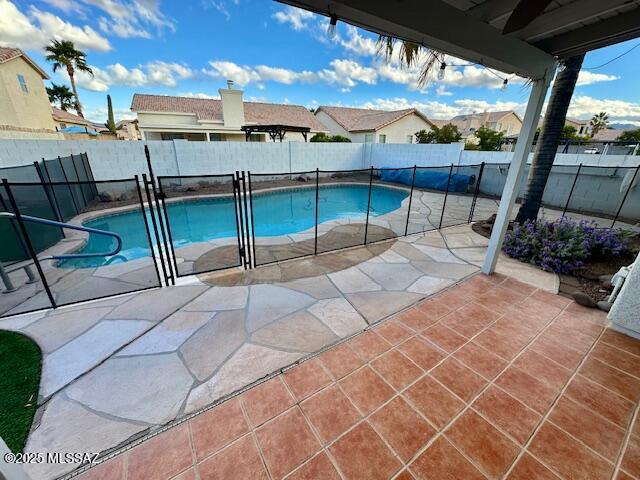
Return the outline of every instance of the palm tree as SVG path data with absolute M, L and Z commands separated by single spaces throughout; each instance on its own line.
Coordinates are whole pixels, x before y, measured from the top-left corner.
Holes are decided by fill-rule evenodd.
M 86 54 L 82 51 L 76 49 L 73 41 L 64 40 L 60 41 L 54 39 L 45 49 L 49 54 L 45 57 L 47 61 L 53 62 L 53 70 L 54 72 L 63 67 L 65 67 L 69 77 L 75 99 L 75 108 L 79 116 L 83 117 L 82 108 L 79 99 L 75 82 L 75 71 L 85 72 L 93 76 L 93 72 L 86 62 Z
M 66 85 L 58 85 L 53 82 L 51 87 L 46 87 L 46 91 L 48 95 L 49 99 L 51 103 L 58 103 L 61 110 L 65 111 L 69 108 L 72 108 L 74 103 L 74 95 L 69 89 Z
M 608 127 L 609 119 L 607 112 L 601 112 L 591 117 L 590 124 L 592 128 L 591 137 L 594 137 L 600 130 L 604 130 Z
M 523 201 L 516 217 L 517 222 L 522 223 L 528 220 L 536 220 L 542 203 L 542 199 L 548 177 L 556 156 L 558 145 L 562 136 L 567 112 L 584 58 L 584 54 L 568 58 L 564 62 L 564 69 L 558 73 L 554 81 L 549 102 L 546 110 L 544 123 L 537 141 L 536 148 L 529 173 Z

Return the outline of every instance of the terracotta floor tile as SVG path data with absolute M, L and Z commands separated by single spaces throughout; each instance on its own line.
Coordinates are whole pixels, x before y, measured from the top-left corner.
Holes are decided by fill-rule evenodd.
M 320 362 L 317 358 L 313 358 L 300 364 L 284 373 L 284 379 L 287 384 L 298 401 L 300 401 L 331 383 L 332 379 L 322 366 Z
M 401 390 L 414 381 L 423 374 L 422 370 L 396 349 L 385 353 L 370 363 L 370 364 L 383 378 L 397 390 Z
M 590 355 L 607 364 L 619 369 L 636 377 L 640 377 L 640 357 L 619 349 L 605 343 L 599 342 L 592 351 Z
M 323 441 L 327 443 L 333 440 L 361 419 L 361 416 L 349 400 L 336 385 L 332 385 L 308 398 L 300 404 L 300 407 L 316 430 Z
M 586 354 L 593 344 L 596 338 L 575 330 L 570 327 L 554 323 L 554 320 L 541 336 L 544 338 L 549 338 L 553 340 L 560 340 L 567 346 L 584 354 Z
M 452 329 L 458 333 L 468 338 L 471 338 L 498 318 L 499 314 L 493 312 L 474 302 L 471 302 L 458 309 L 441 319 L 441 323 Z
M 325 453 L 321 453 L 310 460 L 286 478 L 289 480 L 340 480 L 340 476 L 331 462 Z
M 573 372 L 565 368 L 533 350 L 526 349 L 512 364 L 525 372 L 549 385 L 557 390 L 559 390 L 566 384 Z
M 508 289 L 513 290 L 518 293 L 524 295 L 529 296 L 537 290 L 536 288 L 528 284 L 515 279 L 510 277 L 506 278 L 500 285 L 501 286 Z
M 248 427 L 241 408 L 239 399 L 234 398 L 196 416 L 190 420 L 193 441 L 197 459 L 200 460 L 225 446 L 249 431 Z
M 631 437 L 626 449 L 624 453 L 623 459 L 621 465 L 622 469 L 628 473 L 636 477 L 640 477 L 640 439 Z
M 595 383 L 578 374 L 571 382 L 564 393 L 577 402 L 587 407 L 623 428 L 627 428 L 634 410 L 634 403 L 627 399 L 614 393 L 597 383 Z
M 439 323 L 423 331 L 422 335 L 437 346 L 443 350 L 450 353 L 466 343 L 468 339 L 459 334 L 447 327 Z
M 437 296 L 416 304 L 415 308 L 416 308 L 425 314 L 428 319 L 435 322 L 458 306 L 447 303 L 447 300 L 452 300 L 446 295 L 446 291 Z M 466 300 L 460 303 L 462 304 L 466 303 Z
M 473 299 L 467 296 L 458 290 L 459 287 L 453 287 L 441 293 L 432 299 L 440 302 L 451 310 L 457 309 Z M 422 304 L 418 307 L 422 309 Z
M 606 317 L 607 313 L 602 311 L 598 309 L 590 308 L 582 306 L 574 302 L 571 302 L 564 311 L 574 314 L 577 317 L 587 320 L 598 325 L 606 325 L 607 321 Z
M 513 397 L 497 387 L 492 385 L 473 403 L 473 407 L 491 422 L 509 434 L 522 445 L 528 440 L 541 418 L 541 415 L 537 413 Z
M 380 326 L 377 327 L 373 330 L 384 339 L 394 346 L 413 335 L 413 332 L 401 323 L 394 320 L 388 320 L 383 322 Z
M 510 367 L 496 379 L 495 383 L 511 395 L 539 413 L 544 414 L 551 405 L 557 395 L 558 391 L 536 379 L 525 372 L 514 367 Z
M 472 300 L 485 294 L 494 288 L 495 284 L 479 275 L 475 275 L 452 289 L 455 291 L 462 296 L 463 296 Z
M 536 329 L 526 324 L 527 323 L 515 318 L 509 316 L 505 316 L 496 322 L 489 328 L 521 345 L 528 344 L 536 335 L 538 333 Z
M 397 476 L 396 476 L 394 480 L 415 480 L 415 478 L 411 473 L 409 470 L 405 470 L 402 472 Z
M 390 344 L 376 333 L 370 330 L 358 335 L 349 342 L 349 344 L 353 349 L 364 361 L 368 361 L 376 357 L 385 351 L 391 348 Z
M 534 438 L 529 448 L 533 454 L 562 476 L 574 480 L 599 480 L 609 479 L 613 471 L 613 465 L 589 450 L 579 442 L 546 421 Z
M 507 310 L 507 314 L 518 313 L 520 318 L 525 319 L 539 330 L 560 314 L 563 309 L 552 304 L 541 301 L 534 296 L 532 296 L 527 298 L 517 305 Z
M 558 480 L 557 476 L 529 454 L 524 454 L 518 461 L 507 478 L 507 480 Z
M 267 381 L 254 387 L 243 394 L 241 398 L 250 421 L 254 427 L 259 425 L 283 412 L 295 403 L 295 401 L 283 383 L 282 377 L 279 375 Z
M 621 470 L 620 469 L 616 475 L 615 480 L 637 480 L 637 479 L 627 474 L 623 471 Z
M 366 366 L 361 369 L 344 378 L 340 381 L 340 385 L 347 395 L 360 411 L 363 415 L 367 415 L 391 398 L 394 394 L 393 389 L 375 372 L 370 367 Z
M 363 422 L 350 431 L 329 447 L 329 451 L 335 459 L 340 469 L 349 480 L 367 480 L 388 479 L 403 466 L 400 463 L 378 435 L 368 423 Z
M 626 351 L 627 352 L 635 355 L 640 356 L 640 340 L 634 338 L 608 328 L 603 334 L 600 341 Z
M 426 371 L 431 369 L 447 355 L 445 353 L 433 344 L 419 336 L 416 336 L 411 338 L 397 347 L 398 349 L 420 367 Z
M 616 460 L 625 435 L 625 431 L 607 420 L 597 415 L 587 408 L 575 402 L 568 397 L 562 396 L 551 412 L 547 419 L 612 462 Z
M 263 425 L 256 430 L 256 435 L 264 458 L 273 479 L 280 479 L 318 451 L 320 446 L 298 407 L 294 407 Z
M 572 300 L 561 295 L 554 294 L 543 290 L 538 290 L 532 294 L 530 298 L 537 300 L 543 303 L 555 306 L 562 309 L 569 305 L 572 301 Z
M 414 407 L 440 429 L 464 407 L 464 402 L 456 397 L 443 386 L 431 377 L 428 376 L 421 379 L 405 391 L 403 395 L 409 400 Z
M 526 297 L 526 295 L 521 294 L 512 290 L 504 288 L 501 286 L 496 286 L 476 299 L 477 302 L 489 309 L 496 312 L 503 313 L 511 306 L 522 302 Z
M 578 372 L 591 380 L 635 402 L 640 399 L 640 380 L 597 360 L 593 358 L 588 358 Z
M 554 320 L 553 324 L 559 327 L 567 328 L 586 336 L 594 338 L 598 337 L 604 328 L 604 326 L 590 322 L 584 315 L 565 311 Z
M 433 370 L 431 375 L 441 383 L 465 401 L 468 401 L 488 382 L 477 374 L 453 358 L 449 358 Z
M 405 463 L 436 434 L 436 430 L 430 425 L 401 397 L 397 397 L 372 415 L 370 421 L 375 428 L 391 446 Z
M 84 473 L 78 476 L 77 480 L 125 480 L 125 455 L 118 455 L 112 459 L 94 466 Z
M 324 352 L 319 357 L 320 360 L 327 369 L 336 380 L 342 378 L 361 366 L 364 362 L 355 353 L 347 343 L 343 343 Z
M 499 478 L 505 473 L 519 452 L 520 448 L 485 420 L 472 410 L 468 410 L 455 421 L 444 433 L 451 443 L 456 446 L 477 464 L 492 478 Z
M 523 342 L 514 341 L 514 339 L 500 334 L 493 329 L 489 328 L 481 333 L 473 339 L 473 342 L 481 346 L 506 360 L 511 361 L 524 347 L 527 344 Z
M 166 479 L 176 475 L 191 466 L 193 461 L 188 425 L 186 423 L 171 429 L 148 440 L 131 450 L 128 456 L 128 466 L 127 479 L 134 480 L 149 480 Z
M 486 480 L 486 477 L 482 474 L 460 453 L 444 437 L 440 437 L 410 465 L 410 469 L 418 479 L 425 480 Z
M 201 480 L 226 480 L 231 478 L 238 480 L 268 479 L 267 473 L 260 457 L 252 434 L 243 437 L 228 447 L 201 462 L 198 467 Z
M 200 480 L 200 476 L 198 478 L 197 467 L 193 467 L 179 474 L 171 479 L 172 480 Z
M 508 278 L 506 275 L 500 273 L 494 272 L 490 274 L 486 274 L 482 272 L 481 272 L 476 275 L 481 277 L 495 285 L 501 284 L 505 280 Z
M 533 341 L 528 348 L 544 355 L 552 360 L 568 369 L 573 370 L 578 366 L 584 356 L 584 354 L 560 342 L 544 336 L 540 336 Z
M 415 331 L 418 332 L 434 324 L 440 318 L 433 314 L 429 314 L 417 307 L 413 307 L 399 314 L 395 318 L 396 320 Z
M 453 357 L 462 362 L 462 363 L 487 379 L 492 379 L 507 366 L 507 362 L 494 354 L 472 342 L 470 342 L 454 353 Z

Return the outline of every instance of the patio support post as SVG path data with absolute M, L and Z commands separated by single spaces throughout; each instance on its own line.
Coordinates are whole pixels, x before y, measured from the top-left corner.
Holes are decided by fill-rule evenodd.
M 541 111 L 550 82 L 553 76 L 553 70 L 548 70 L 546 77 L 534 81 L 525 112 L 523 123 L 504 187 L 482 270 L 486 275 L 494 272 L 509 222 L 511 212 L 515 203 L 533 140 Z

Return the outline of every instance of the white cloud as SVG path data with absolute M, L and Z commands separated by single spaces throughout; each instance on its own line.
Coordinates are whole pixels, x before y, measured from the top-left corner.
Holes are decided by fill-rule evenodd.
M 195 98 L 206 99 L 214 99 L 219 100 L 221 96 L 217 95 L 211 95 L 206 93 L 200 92 L 185 92 L 183 93 L 179 93 L 178 96 L 185 97 Z
M 311 22 L 315 15 L 309 11 L 289 6 L 286 6 L 283 10 L 276 12 L 273 16 L 279 23 L 286 24 L 290 24 L 293 29 L 298 31 L 310 28 Z
M 612 81 L 620 79 L 620 77 L 615 75 L 611 75 L 598 73 L 594 73 L 586 70 L 580 70 L 577 82 L 577 86 L 589 85 L 594 83 Z
M 13 2 L 6 0 L 0 0 L 0 46 L 13 46 L 25 49 L 42 50 L 52 39 L 73 41 L 77 48 L 85 50 L 109 51 L 111 46 L 108 40 L 89 26 L 80 26 L 74 25 L 49 12 L 42 11 L 35 7 L 31 6 L 27 15 L 20 11 Z
M 330 84 L 339 84 L 350 88 L 355 86 L 359 81 L 367 84 L 376 84 L 378 75 L 375 69 L 369 67 L 365 67 L 352 60 L 345 60 L 335 59 L 330 62 L 332 69 L 324 69 L 317 73 L 321 79 Z
M 245 66 L 241 66 L 233 62 L 227 61 L 210 61 L 209 63 L 211 70 L 203 69 L 203 73 L 204 73 L 214 78 L 227 79 L 233 80 L 238 85 L 243 86 L 253 81 L 259 81 L 260 78 L 257 72 L 249 67 Z
M 100 29 L 104 32 L 125 38 L 134 37 L 151 38 L 152 36 L 148 29 L 153 28 L 159 33 L 166 29 L 175 32 L 175 22 L 161 12 L 159 0 L 78 0 L 86 5 L 95 7 L 104 12 L 108 16 L 99 19 Z
M 378 51 L 377 42 L 371 38 L 365 37 L 359 34 L 359 32 L 357 28 L 351 25 L 347 25 L 347 39 L 339 37 L 335 40 L 348 51 L 363 56 L 376 56 Z
M 452 92 L 448 91 L 444 85 L 439 85 L 436 90 L 436 95 L 439 96 L 452 96 L 453 94 Z
M 596 99 L 589 96 L 578 95 L 573 97 L 568 112 L 568 116 L 582 119 L 589 118 L 598 113 L 604 111 L 609 114 L 610 123 L 633 123 L 640 122 L 640 104 L 622 100 L 604 99 Z

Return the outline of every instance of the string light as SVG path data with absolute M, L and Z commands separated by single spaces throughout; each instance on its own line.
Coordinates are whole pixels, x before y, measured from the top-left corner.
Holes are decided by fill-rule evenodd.
M 562 73 L 566 68 L 566 64 L 562 61 L 558 63 L 557 71 L 558 73 Z
M 330 14 L 330 21 L 329 25 L 327 29 L 327 34 L 330 39 L 334 39 L 336 37 L 336 33 L 337 25 L 338 18 L 336 14 Z
M 503 83 L 501 89 L 502 92 L 505 92 L 507 89 L 508 83 L 508 79 L 506 78 L 504 78 Z
M 444 80 L 446 67 L 447 66 L 445 62 L 442 62 L 440 68 L 437 75 L 437 79 L 441 81 Z

